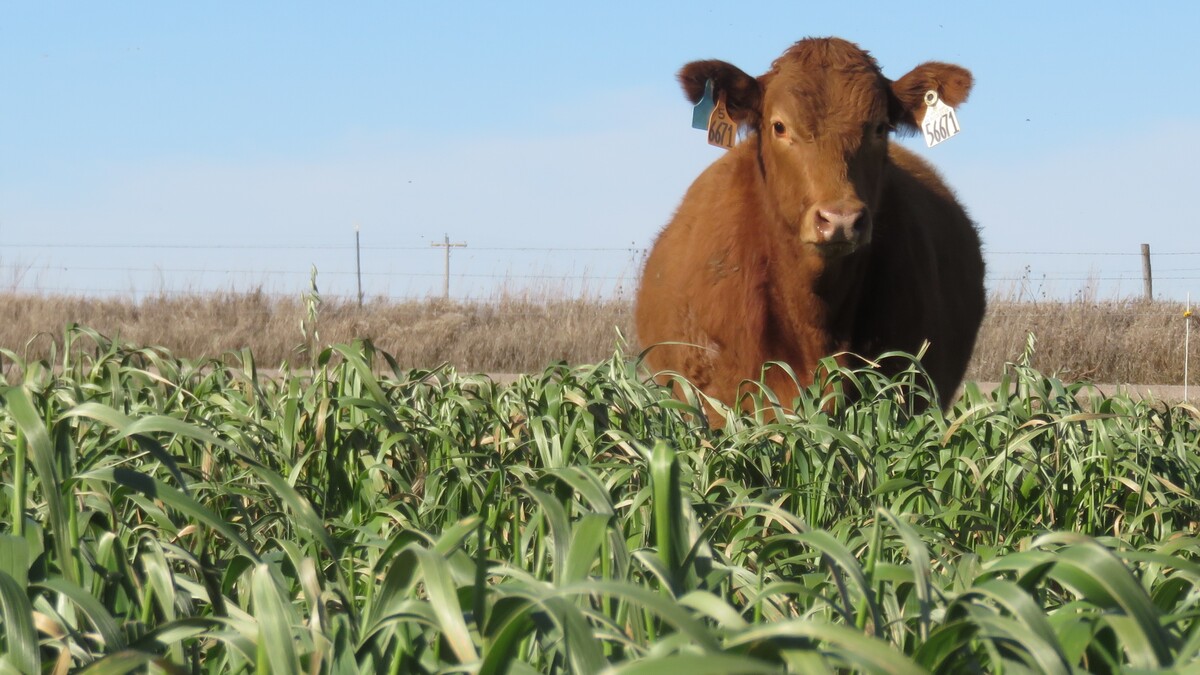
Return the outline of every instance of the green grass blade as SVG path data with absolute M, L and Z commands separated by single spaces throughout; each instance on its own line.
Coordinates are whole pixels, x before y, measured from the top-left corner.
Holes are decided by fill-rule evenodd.
M 931 572 L 928 551 L 921 539 L 912 527 L 888 510 L 879 508 L 876 512 L 881 519 L 890 522 L 900 535 L 908 550 L 908 557 L 913 570 L 913 580 L 920 607 L 918 638 L 922 641 L 928 639 L 932 618 L 932 591 Z
M 3 636 L 0 640 L 4 646 L 4 657 L 9 665 L 21 673 L 38 673 L 41 669 L 41 665 L 37 634 L 33 621 L 33 609 L 25 592 L 25 588 L 4 571 L 0 571 L 0 615 L 3 619 Z
M 683 592 L 685 571 L 681 568 L 688 548 L 687 543 L 688 524 L 684 517 L 682 505 L 682 490 L 680 482 L 680 469 L 674 450 L 668 442 L 659 439 L 652 450 L 650 464 L 656 542 L 660 558 L 669 574 L 671 594 L 679 596 Z
M 232 527 L 224 520 L 184 493 L 148 475 L 127 469 L 110 467 L 95 470 L 79 476 L 80 480 L 96 480 L 120 484 L 153 499 L 158 500 L 217 531 L 240 549 L 242 553 L 254 561 L 259 563 L 259 558 L 255 549 Z

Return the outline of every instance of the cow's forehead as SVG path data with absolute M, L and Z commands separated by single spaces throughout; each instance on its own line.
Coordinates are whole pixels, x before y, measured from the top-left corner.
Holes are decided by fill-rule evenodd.
M 768 80 L 764 95 L 764 112 L 768 115 L 782 113 L 797 123 L 825 126 L 844 124 L 851 127 L 887 116 L 887 91 L 885 82 L 877 73 L 859 72 L 839 72 L 831 70 L 799 71 L 784 69 Z
M 852 126 L 887 114 L 886 81 L 873 58 L 866 52 L 851 43 L 837 39 L 809 39 L 797 43 L 775 60 L 770 71 L 764 76 L 766 109 L 780 109 L 800 122 L 843 122 Z

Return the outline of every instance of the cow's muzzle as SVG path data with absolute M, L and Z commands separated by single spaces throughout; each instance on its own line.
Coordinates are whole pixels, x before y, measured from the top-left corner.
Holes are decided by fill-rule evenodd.
M 810 237 L 805 237 L 806 243 L 813 244 L 824 256 L 835 257 L 850 253 L 869 242 L 871 237 L 871 223 L 868 211 L 861 202 L 843 201 L 816 205 L 810 213 L 811 222 Z

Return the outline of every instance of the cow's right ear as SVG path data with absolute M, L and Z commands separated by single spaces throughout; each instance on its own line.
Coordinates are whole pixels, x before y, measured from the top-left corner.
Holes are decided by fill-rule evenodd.
M 943 102 L 952 107 L 957 107 L 966 100 L 973 85 L 973 78 L 970 72 L 961 66 L 937 62 L 926 62 L 892 83 L 893 100 L 889 111 L 892 124 L 919 130 L 918 120 L 923 119 L 925 104 L 924 98 L 927 91 L 935 91 Z
M 706 82 L 712 80 L 714 84 L 714 97 L 725 95 L 727 110 L 737 124 L 745 126 L 756 126 L 761 114 L 762 91 L 759 81 L 733 65 L 719 60 L 703 60 L 689 63 L 683 67 L 679 73 L 678 78 L 688 99 L 694 104 L 699 102 L 704 94 Z

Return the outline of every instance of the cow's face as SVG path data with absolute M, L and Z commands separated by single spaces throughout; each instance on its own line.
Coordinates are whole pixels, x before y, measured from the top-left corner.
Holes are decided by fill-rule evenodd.
M 916 127 L 923 114 L 925 92 L 933 89 L 952 107 L 965 99 L 972 83 L 970 73 L 955 65 L 926 63 L 893 83 L 883 76 L 872 57 L 851 43 L 836 39 L 811 39 L 798 42 L 774 62 L 769 72 L 755 79 L 725 61 L 705 61 L 690 63 L 679 74 L 686 93 L 697 102 L 710 78 L 717 93 L 724 93 L 730 113 L 741 125 L 754 130 L 760 168 L 769 200 L 780 222 L 810 250 L 827 257 L 840 257 L 870 242 L 874 218 L 882 192 L 889 132 L 898 127 Z

